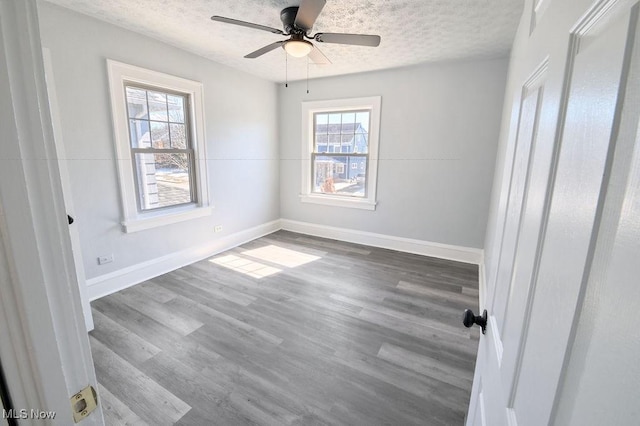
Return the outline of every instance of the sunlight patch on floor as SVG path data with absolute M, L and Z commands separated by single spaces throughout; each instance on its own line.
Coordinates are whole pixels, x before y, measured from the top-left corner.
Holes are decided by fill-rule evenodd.
M 320 259 L 320 257 L 281 247 L 274 245 L 269 245 L 267 246 L 242 252 L 242 254 L 248 256 L 289 268 L 294 268 L 314 261 Z
M 224 255 L 209 259 L 209 262 L 219 265 L 258 279 L 281 272 L 283 270 L 245 257 L 246 256 L 272 264 L 279 265 L 286 268 L 294 268 L 321 259 L 321 257 L 274 245 L 270 245 L 259 248 L 240 252 L 241 256 L 232 254 Z
M 225 255 L 225 256 L 209 259 L 210 262 L 214 263 L 258 279 L 275 274 L 283 270 L 273 267 L 247 259 L 234 255 Z

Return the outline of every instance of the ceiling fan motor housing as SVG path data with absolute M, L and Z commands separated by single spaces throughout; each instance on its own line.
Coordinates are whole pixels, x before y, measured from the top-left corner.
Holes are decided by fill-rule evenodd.
M 299 7 L 295 6 L 285 8 L 281 11 L 280 18 L 283 24 L 284 30 L 286 34 L 293 34 L 298 33 L 305 34 L 304 30 L 297 28 L 294 24 L 295 20 Z

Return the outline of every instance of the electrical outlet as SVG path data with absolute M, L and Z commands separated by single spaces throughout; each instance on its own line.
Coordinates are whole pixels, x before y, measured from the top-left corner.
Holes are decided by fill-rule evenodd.
M 99 265 L 102 265 L 113 262 L 114 260 L 114 255 L 112 254 L 108 254 L 110 255 L 102 256 L 98 257 L 97 260 Z
M 222 231 L 222 225 L 216 225 L 214 228 L 214 232 L 216 232 L 217 233 Z

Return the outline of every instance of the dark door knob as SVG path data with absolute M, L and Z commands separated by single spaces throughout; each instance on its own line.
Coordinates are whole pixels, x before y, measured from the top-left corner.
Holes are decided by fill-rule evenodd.
M 469 309 L 465 309 L 463 316 L 463 323 L 465 327 L 469 328 L 476 324 L 480 326 L 484 335 L 486 331 L 487 319 L 487 309 L 484 310 L 482 316 L 478 315 L 478 316 L 474 315 L 473 311 Z

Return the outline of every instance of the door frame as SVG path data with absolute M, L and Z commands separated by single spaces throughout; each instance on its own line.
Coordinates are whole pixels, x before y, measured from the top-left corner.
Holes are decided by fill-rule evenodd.
M 57 416 L 48 424 L 61 425 L 73 424 L 70 397 L 88 385 L 97 387 L 97 383 L 79 293 L 53 136 L 53 129 L 46 88 L 36 0 L 0 0 L 0 125 L 7 142 L 0 145 L 0 282 L 0 354 L 15 408 L 55 411 Z M 86 425 L 104 425 L 101 405 L 82 422 Z M 24 424 L 43 424 L 38 420 L 26 420 Z

